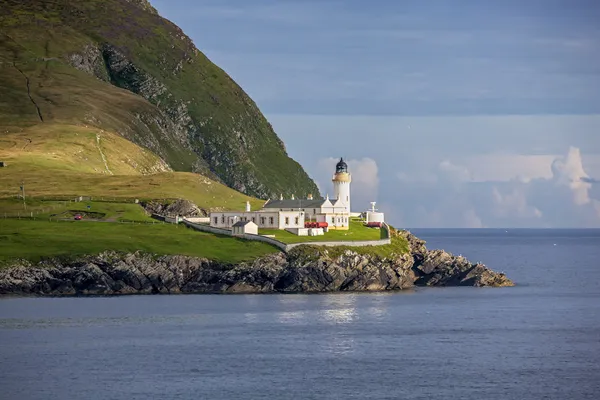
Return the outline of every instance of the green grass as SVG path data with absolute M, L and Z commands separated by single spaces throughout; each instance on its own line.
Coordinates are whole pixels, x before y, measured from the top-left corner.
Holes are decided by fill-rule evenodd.
M 274 235 L 276 240 L 286 243 L 317 242 L 320 241 L 354 241 L 377 240 L 382 239 L 382 231 L 378 229 L 365 227 L 361 222 L 352 219 L 350 222 L 349 230 L 332 230 L 321 236 L 299 236 L 284 230 L 268 229 L 259 229 L 259 235 Z
M 118 221 L 127 221 L 150 222 L 155 221 L 145 211 L 141 205 L 132 203 L 104 202 L 100 201 L 84 201 L 80 202 L 62 201 L 42 201 L 38 199 L 27 199 L 26 203 L 27 207 L 25 212 L 22 200 L 13 198 L 14 199 L 0 199 L 0 209 L 8 215 L 12 217 L 19 215 L 25 217 L 35 217 L 36 219 L 65 218 L 70 219 L 77 213 L 89 218 L 115 222 Z M 0 217 L 5 217 L 1 212 Z
M 323 257 L 335 258 L 347 251 L 355 252 L 359 254 L 372 256 L 382 259 L 389 259 L 410 252 L 410 247 L 406 238 L 395 231 L 392 232 L 390 245 L 374 246 L 364 246 L 358 247 L 344 246 L 326 247 L 305 245 L 307 246 L 298 246 L 290 251 L 290 257 L 293 259 L 301 259 L 305 261 L 313 261 Z
M 88 213 L 92 214 L 88 218 L 97 219 L 96 214 L 102 215 L 99 219 L 107 221 L 126 221 L 149 222 L 154 222 L 155 220 L 151 218 L 139 204 L 116 203 L 104 202 L 85 202 L 78 202 L 70 203 L 65 207 L 60 208 L 48 213 L 39 215 L 40 218 L 48 217 L 59 218 L 64 214 L 68 218 L 75 214 L 79 213 L 86 219 Z
M 127 252 L 141 251 L 159 255 L 173 254 L 202 257 L 223 262 L 234 263 L 250 260 L 271 253 L 277 252 L 276 248 L 260 242 L 250 241 L 198 232 L 183 226 L 167 224 L 145 225 L 91 222 L 78 221 L 60 222 L 0 219 L 0 260 L 5 262 L 12 259 L 26 259 L 34 262 L 49 257 L 68 257 L 80 255 L 95 254 L 108 250 Z
M 194 202 L 201 208 L 210 209 L 215 208 L 237 210 L 244 209 L 246 201 L 250 201 L 253 208 L 259 208 L 265 201 L 247 196 L 202 175 L 182 172 L 164 172 L 164 165 L 154 154 L 115 134 L 95 128 L 74 125 L 48 124 L 25 128 L 14 129 L 0 136 L 0 160 L 6 162 L 7 166 L 0 169 L 0 212 L 23 211 L 14 204 L 5 204 L 1 198 L 20 194 L 21 181 L 25 183 L 26 198 L 52 197 L 71 198 L 82 196 L 117 199 L 138 198 L 142 200 L 184 198 Z M 99 150 L 96 135 L 101 135 L 100 145 L 110 170 L 115 175 L 109 175 Z

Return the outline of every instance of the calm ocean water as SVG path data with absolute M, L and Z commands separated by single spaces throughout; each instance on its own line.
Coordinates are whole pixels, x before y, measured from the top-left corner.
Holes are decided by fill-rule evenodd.
M 428 248 L 444 248 L 507 273 L 519 286 L 512 288 L 432 288 L 396 293 L 311 295 L 223 295 L 139 296 L 110 298 L 0 299 L 0 398 L 5 399 L 342 399 L 600 399 L 600 230 L 416 230 L 412 232 L 428 241 Z

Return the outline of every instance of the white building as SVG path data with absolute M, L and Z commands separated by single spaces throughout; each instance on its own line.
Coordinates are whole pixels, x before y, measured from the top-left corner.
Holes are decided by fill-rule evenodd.
M 305 227 L 305 223 L 314 222 L 326 223 L 327 229 L 345 230 L 349 229 L 350 209 L 350 189 L 351 177 L 346 163 L 341 158 L 336 166 L 336 170 L 332 179 L 335 198 L 331 200 L 328 195 L 325 199 L 313 199 L 311 194 L 305 199 L 289 199 L 269 200 L 264 204 L 262 210 L 252 211 L 248 202 L 246 206 L 246 211 L 210 212 L 210 226 L 224 228 L 230 228 L 238 222 L 253 222 L 261 229 L 289 229 L 293 231 Z
M 383 223 L 384 221 L 384 213 L 380 212 L 375 208 L 376 202 L 371 202 L 371 209 L 365 212 L 365 222 L 368 223 Z
M 254 223 L 252 221 L 248 221 L 244 222 L 240 221 L 232 225 L 232 234 L 235 235 L 252 234 L 257 235 L 258 233 L 258 226 Z

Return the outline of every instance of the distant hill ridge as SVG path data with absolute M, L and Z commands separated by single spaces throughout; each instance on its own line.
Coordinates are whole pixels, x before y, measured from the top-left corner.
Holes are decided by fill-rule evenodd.
M 241 192 L 264 199 L 277 197 L 281 194 L 303 196 L 309 193 L 319 195 L 317 187 L 298 163 L 288 156 L 282 143 L 256 105 L 228 75 L 204 56 L 178 27 L 160 16 L 147 0 L 5 0 L 0 10 L 0 124 L 6 132 L 41 124 L 88 125 L 114 132 L 153 152 L 166 161 L 172 170 L 199 172 Z

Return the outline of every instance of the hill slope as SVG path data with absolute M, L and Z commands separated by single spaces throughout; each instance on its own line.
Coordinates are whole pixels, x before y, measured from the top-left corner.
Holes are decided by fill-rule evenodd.
M 92 196 L 96 197 L 153 199 L 184 198 L 192 201 L 203 209 L 243 209 L 247 200 L 255 207 L 259 207 L 265 202 L 248 196 L 198 174 L 186 172 L 174 172 L 157 156 L 114 133 L 93 127 L 52 124 L 40 124 L 26 128 L 19 128 L 17 132 L 3 132 L 0 136 L 0 160 L 5 161 L 6 167 L 0 168 L 0 199 L 18 195 L 21 183 L 25 182 L 27 198 L 44 196 L 61 197 Z M 13 211 L 6 199 L 0 201 L 0 210 L 7 212 Z
M 299 164 L 287 156 L 284 146 L 256 105 L 228 75 L 208 60 L 179 28 L 163 18 L 144 0 L 4 0 L 0 14 L 0 126 L 9 128 L 54 124 L 85 124 L 117 133 L 159 155 L 175 170 L 200 172 L 244 193 L 263 198 L 276 197 L 280 194 L 302 196 L 310 193 L 318 195 L 318 189 Z

